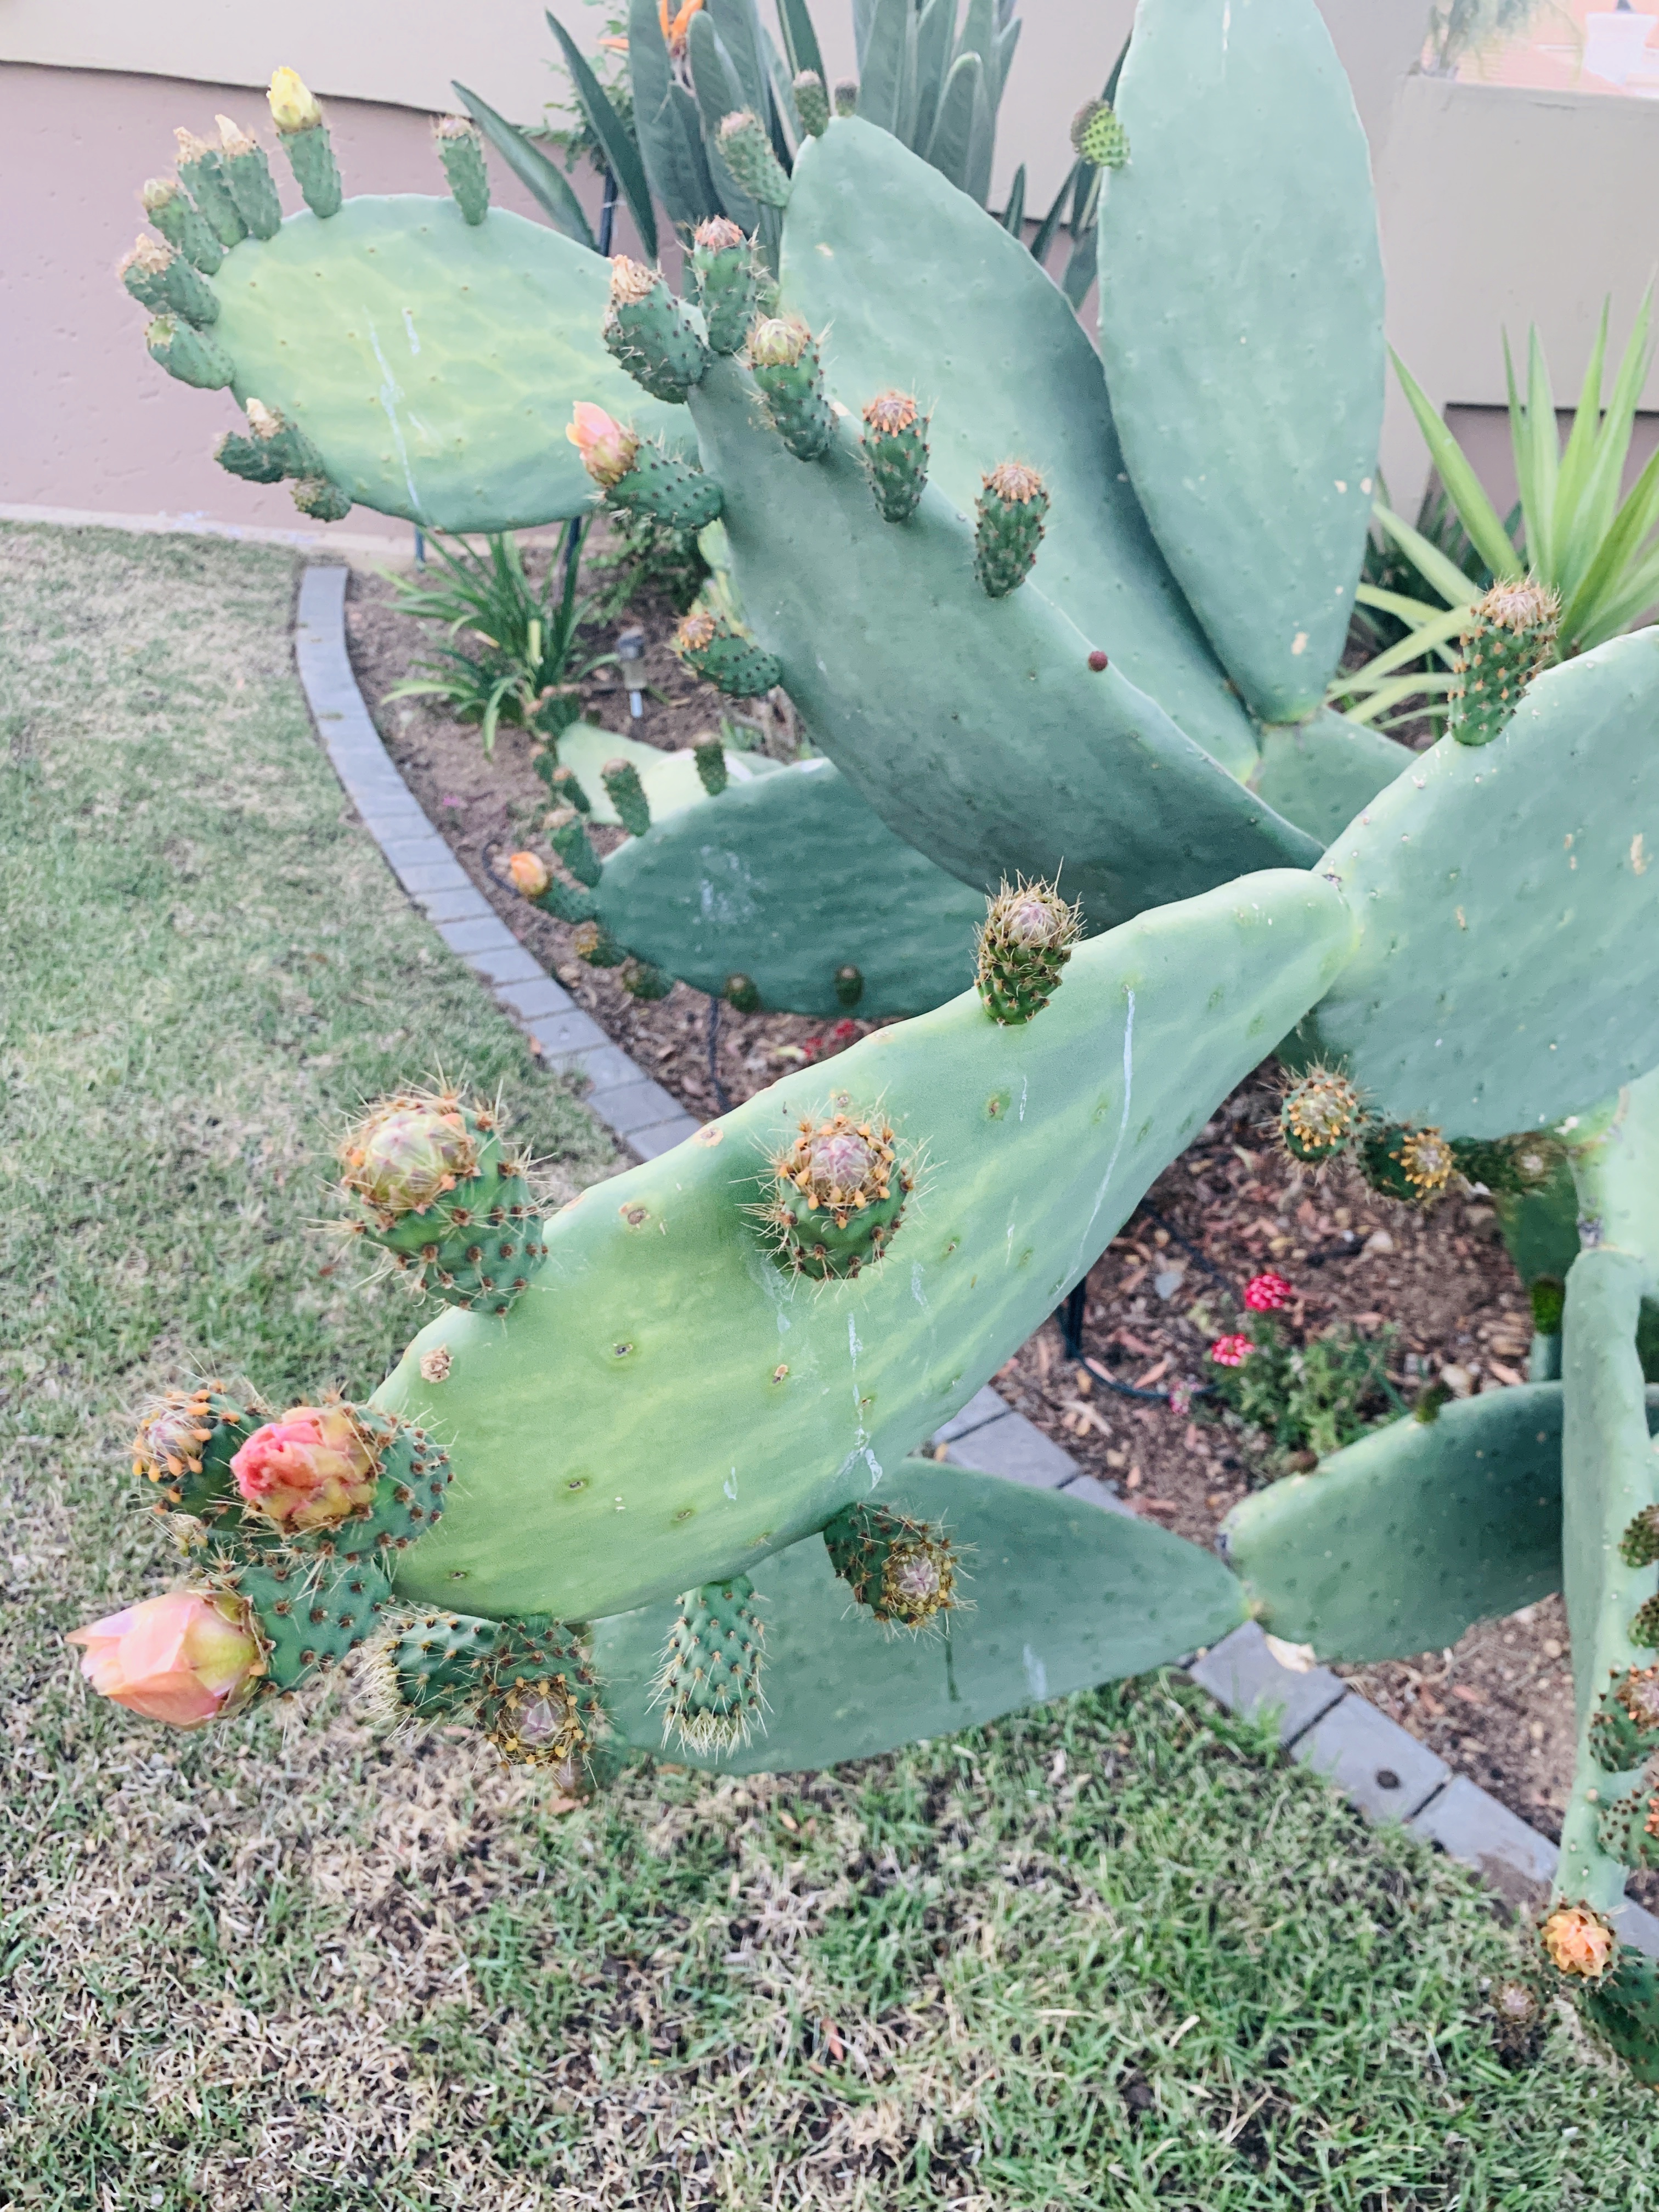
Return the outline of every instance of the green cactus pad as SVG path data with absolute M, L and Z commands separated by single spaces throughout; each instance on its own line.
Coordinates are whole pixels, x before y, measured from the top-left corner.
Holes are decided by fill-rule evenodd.
M 1538 678 L 1500 738 L 1475 750 L 1443 739 L 1374 801 L 1320 865 L 1343 890 L 1364 930 L 1360 953 L 1299 1034 L 1305 1047 L 1343 1061 L 1376 1111 L 1392 1121 L 1436 1125 L 1455 1138 L 1493 1137 L 1550 1125 L 1603 1097 L 1659 1061 L 1659 750 L 1647 741 L 1659 703 L 1659 629 L 1618 639 Z
M 605 494 L 606 505 L 650 518 L 676 531 L 700 530 L 719 517 L 722 502 L 719 483 L 686 462 L 655 446 L 641 446 L 629 472 Z
M 917 1189 L 886 1261 L 850 1282 L 812 1285 L 780 1269 L 749 1206 L 761 1200 L 769 1159 L 805 1114 L 823 1115 L 830 1071 L 808 1068 L 779 1081 L 660 1159 L 588 1190 L 548 1224 L 549 1260 L 507 1321 L 448 1310 L 420 1334 L 374 1400 L 442 1437 L 456 1468 L 443 1522 L 398 1559 L 398 1586 L 410 1601 L 592 1618 L 730 1574 L 821 1526 L 960 1407 L 1091 1265 L 1158 1174 L 1348 955 L 1354 927 L 1336 892 L 1315 875 L 1288 871 L 1256 877 L 1079 945 L 1050 1007 L 1017 1029 L 990 1023 L 972 993 L 910 1023 L 878 1030 L 832 1062 L 833 1091 L 873 1099 L 920 1162 Z M 422 1373 L 440 1349 L 451 1355 L 440 1384 Z M 664 1451 L 663 1406 L 673 1401 L 673 1451 Z
M 689 261 L 688 287 L 695 283 L 696 301 L 704 316 L 709 346 L 717 354 L 730 355 L 741 349 L 754 318 L 758 292 L 758 277 L 752 246 L 738 227 L 722 216 L 697 226 Z
M 1554 659 L 1559 611 L 1559 595 L 1529 583 L 1501 583 L 1493 586 L 1474 608 L 1468 625 L 1462 634 L 1455 679 L 1449 699 L 1448 732 L 1462 744 L 1486 745 L 1498 735 L 1513 717 L 1528 684 Z
M 214 143 L 187 132 L 179 132 L 179 178 L 222 246 L 228 251 L 248 235 L 248 226 L 237 206 L 227 180 L 220 150 Z
M 279 133 L 279 141 L 289 159 L 307 207 L 320 220 L 328 220 L 338 213 L 343 200 L 342 181 L 325 125 L 318 123 L 296 131 Z
M 210 225 L 193 204 L 175 179 L 161 179 L 148 181 L 141 195 L 146 216 L 162 237 L 206 276 L 216 275 L 224 260 L 224 248 Z
M 1629 1668 L 1611 1676 L 1596 1705 L 1589 1724 L 1587 1744 L 1597 1764 L 1608 1774 L 1622 1774 L 1641 1766 L 1659 1747 L 1659 1668 Z
M 1243 779 L 1260 760 L 1255 730 L 1152 538 L 1126 472 L 1097 355 L 1060 290 L 1017 239 L 887 131 L 855 120 L 830 132 L 799 161 L 783 232 L 781 303 L 820 331 L 828 389 L 856 415 L 881 391 L 921 392 L 929 408 L 929 479 L 958 513 L 970 515 L 987 467 L 1000 454 L 1017 453 L 1039 469 L 1054 497 L 1042 550 L 1039 588 L 1123 674 L 1230 773 Z M 907 636 L 924 659 L 947 659 L 954 650 L 948 628 L 919 631 L 912 611 Z M 1029 710 L 1011 695 L 1002 712 L 1023 726 Z
M 1659 1793 L 1639 1789 L 1632 1795 L 1614 1801 L 1601 1811 L 1596 1826 L 1601 1848 L 1607 1857 L 1631 1869 L 1650 1870 L 1659 1867 Z
M 342 1571 L 333 1562 L 287 1550 L 273 1550 L 256 1559 L 218 1559 L 210 1586 L 232 1592 L 247 1601 L 266 1649 L 265 1693 L 289 1691 L 314 1673 L 331 1669 L 368 1641 L 391 1601 L 387 1578 L 373 1565 L 348 1565 Z
M 727 115 L 720 125 L 717 135 L 718 152 L 743 191 L 760 206 L 778 209 L 787 206 L 790 195 L 790 179 L 774 153 L 764 125 L 754 112 L 744 111 Z
M 456 1097 L 410 1093 L 383 1102 L 349 1135 L 341 1154 L 345 1170 L 342 1184 L 352 1225 L 432 1295 L 472 1311 L 504 1315 L 544 1262 L 546 1250 L 538 1206 L 517 1158 L 503 1152 L 498 1120 L 493 1111 Z
M 1131 163 L 1103 173 L 1098 230 L 1102 357 L 1128 471 L 1166 558 L 1250 708 L 1267 723 L 1300 722 L 1316 711 L 1346 642 L 1373 500 L 1384 392 L 1383 283 L 1366 139 L 1316 1 L 1141 0 L 1115 103 L 1134 149 Z
M 692 748 L 697 775 L 707 796 L 716 799 L 727 788 L 729 775 L 723 744 L 718 737 L 708 737 L 696 742 Z
M 222 435 L 215 449 L 215 458 L 228 472 L 252 483 L 268 484 L 283 482 L 286 472 L 280 460 L 273 456 L 264 441 L 228 431 Z
M 618 758 L 607 763 L 602 772 L 601 781 L 621 825 L 633 838 L 643 836 L 651 826 L 651 811 L 636 766 L 627 758 Z
M 280 203 L 267 156 L 257 143 L 248 139 L 233 147 L 228 143 L 220 157 L 222 175 L 238 210 L 252 238 L 264 242 L 276 235 L 283 222 Z
M 343 520 L 351 509 L 352 502 L 349 495 L 325 476 L 309 476 L 296 480 L 292 486 L 293 502 L 301 513 L 314 520 L 327 523 Z
M 1623 1950 L 1613 1970 L 1601 1984 L 1579 1995 L 1578 2006 L 1589 2024 L 1644 2087 L 1659 2088 L 1659 1968 L 1654 1961 L 1627 1948 Z
M 882 1505 L 860 1503 L 846 1508 L 825 1526 L 824 1540 L 834 1571 L 848 1586 L 856 1602 L 879 1620 L 910 1630 L 921 1629 L 957 1604 L 955 1550 L 943 1529 Z
M 472 228 L 449 199 L 404 196 L 352 198 L 325 224 L 309 214 L 292 217 L 270 242 L 237 250 L 215 281 L 222 308 L 215 335 L 233 362 L 238 400 L 256 397 L 299 425 L 326 459 L 328 475 L 356 504 L 443 531 L 505 531 L 579 515 L 591 504 L 592 485 L 564 433 L 574 400 L 590 399 L 633 423 L 641 435 L 684 443 L 689 433 L 684 413 L 652 404 L 607 356 L 598 337 L 607 296 L 605 264 L 560 233 L 499 210 Z
M 435 143 L 451 191 L 466 224 L 475 228 L 483 223 L 489 209 L 490 191 L 488 167 L 481 134 L 474 123 L 457 115 L 440 118 L 434 131 Z
M 894 835 L 827 760 L 813 759 L 747 782 L 731 782 L 711 804 L 676 811 L 608 858 L 600 872 L 597 904 L 606 927 L 617 939 L 702 990 L 718 995 L 738 970 L 755 983 L 757 1006 L 828 1017 L 844 1010 L 838 975 L 848 966 L 860 970 L 863 985 L 855 1002 L 866 1019 L 924 1012 L 957 994 L 972 978 L 974 932 L 984 912 L 981 897 Z
M 793 80 L 792 90 L 803 131 L 813 137 L 823 138 L 829 127 L 830 118 L 830 99 L 822 77 L 813 70 L 800 70 Z
M 675 635 L 674 648 L 692 672 L 732 697 L 762 696 L 780 684 L 781 672 L 777 659 L 724 616 L 697 610 L 684 618 Z
M 1328 844 L 1339 837 L 1378 793 L 1411 767 L 1414 757 L 1407 747 L 1368 727 L 1325 708 L 1305 723 L 1263 732 L 1261 769 L 1249 779 L 1259 796 L 1298 827 Z
M 162 242 L 143 240 L 124 261 L 119 270 L 125 287 L 132 297 L 155 316 L 174 316 L 199 327 L 211 323 L 219 313 L 218 300 L 212 288 L 186 258 Z
M 1409 1655 L 1451 1644 L 1473 1621 L 1509 1613 L 1561 1588 L 1561 1385 L 1551 1383 L 1507 1389 L 1446 1404 L 1431 1424 L 1399 1420 L 1324 1460 L 1316 1474 L 1286 1478 L 1242 1502 L 1225 1521 L 1226 1550 L 1264 1626 L 1289 1642 L 1311 1643 L 1319 1655 L 1358 1662 Z M 1650 1418 L 1659 1426 L 1659 1392 Z
M 562 1677 L 584 1705 L 588 1735 L 599 1734 L 596 1677 L 577 1632 L 543 1614 L 502 1621 L 434 1610 L 386 1629 L 376 1638 L 368 1658 L 379 1705 L 388 1717 L 432 1720 L 481 1717 L 512 1687 Z
M 653 1701 L 662 1711 L 661 1741 L 681 1752 L 715 1763 L 749 1746 L 757 1729 L 764 1729 L 763 1626 L 752 1605 L 753 1585 L 747 1577 L 739 1576 L 689 1591 L 681 1598 L 662 1651 L 653 1685 Z
M 895 531 L 875 511 L 860 445 L 848 423 L 815 466 L 800 468 L 756 420 L 754 390 L 735 362 L 715 362 L 690 403 L 707 461 L 723 483 L 725 529 L 746 619 L 770 653 L 815 738 L 893 829 L 964 880 L 990 889 L 999 876 L 1063 879 L 1095 929 L 1258 866 L 1312 862 L 1312 842 L 1240 786 L 1114 666 L 1099 673 L 1089 665 L 1092 644 L 1042 592 L 1043 574 L 989 605 L 974 579 L 974 531 L 930 481 L 912 521 Z
M 152 358 L 173 378 L 200 389 L 216 390 L 233 385 L 235 368 L 231 356 L 216 339 L 178 317 L 166 315 L 155 318 L 146 331 L 146 344 Z
M 878 1753 L 912 1739 L 951 1735 L 1011 1711 L 1176 1661 L 1223 1638 L 1246 1618 L 1240 1586 L 1216 1558 L 1142 1520 L 957 1468 L 908 1459 L 890 1469 L 878 1493 L 886 1510 L 927 1526 L 946 1522 L 971 1573 L 970 1603 L 943 1614 L 935 1634 L 902 1638 L 849 1600 L 824 1543 L 816 1534 L 750 1570 L 766 1624 L 764 1688 L 769 1707 L 765 1734 L 719 1759 L 691 1749 L 678 1754 L 693 1764 L 741 1772 L 815 1770 Z M 644 1750 L 659 1747 L 661 1720 L 651 1705 L 659 1655 L 674 1613 L 659 1605 L 594 1623 L 594 1658 L 606 1681 L 606 1705 L 620 1737 Z

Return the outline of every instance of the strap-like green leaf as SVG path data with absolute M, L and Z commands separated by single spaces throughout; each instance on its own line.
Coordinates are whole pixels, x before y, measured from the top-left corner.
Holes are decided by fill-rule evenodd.
M 1394 365 L 1442 482 L 1471 540 L 1496 577 L 1518 577 L 1523 566 L 1498 515 L 1461 447 L 1402 362 L 1390 348 Z
M 1379 719 L 1408 699 L 1428 699 L 1446 691 L 1454 679 L 1449 672 L 1401 677 L 1377 687 L 1369 696 L 1356 703 L 1340 681 L 1334 681 L 1328 692 L 1328 702 L 1334 705 L 1345 701 L 1341 709 L 1348 720 L 1372 726 L 1389 726 L 1379 723 Z
M 936 124 L 947 74 L 952 59 L 951 41 L 957 0 L 927 0 L 918 16 L 915 38 L 915 103 L 910 143 L 913 151 L 925 151 Z
M 703 144 L 708 167 L 726 213 L 746 232 L 753 233 L 759 225 L 759 205 L 745 192 L 718 151 L 718 131 L 722 119 L 746 106 L 737 71 L 713 21 L 705 10 L 692 16 L 687 39 L 687 52 L 703 130 Z
M 1597 332 L 1586 368 L 1573 422 L 1559 469 L 1553 542 L 1558 549 L 1565 544 L 1574 529 L 1600 424 L 1601 392 L 1608 329 L 1609 301 L 1604 301 Z
M 926 157 L 930 164 L 959 188 L 965 189 L 969 162 L 972 153 L 975 102 L 981 94 L 983 72 L 979 56 L 967 53 L 952 63 Z
M 864 52 L 859 97 L 859 113 L 861 118 L 903 139 L 907 108 L 914 104 L 914 52 L 915 25 L 911 0 L 877 0 Z
M 560 43 L 579 102 L 622 191 L 647 256 L 654 262 L 659 255 L 656 222 L 647 178 L 635 139 L 571 37 L 550 11 L 546 11 L 549 26 Z
M 1415 629 L 1440 622 L 1447 611 L 1440 605 L 1362 583 L 1355 588 L 1357 603 L 1389 613 Z M 1468 589 L 1466 599 L 1459 602 L 1455 611 L 1461 613 L 1474 604 L 1479 594 L 1465 578 Z
M 1030 246 L 1031 253 L 1040 264 L 1045 264 L 1054 235 L 1060 226 L 1066 202 L 1073 186 L 1080 164 L 1075 161 L 1064 179 L 1048 212 L 1042 220 Z
M 1468 608 L 1455 608 L 1444 611 L 1356 669 L 1339 672 L 1332 683 L 1331 690 L 1345 690 L 1358 684 L 1370 685 L 1458 636 L 1468 618 Z
M 1583 652 L 1617 634 L 1624 623 L 1610 619 L 1613 602 L 1659 520 L 1659 452 L 1655 452 L 1627 497 L 1562 611 L 1560 634 L 1565 650 Z M 1644 601 L 1632 611 L 1642 611 Z
M 660 24 L 657 0 L 629 0 L 629 58 L 635 131 L 646 172 L 655 195 L 676 226 L 685 229 L 722 211 L 702 148 L 700 119 L 695 101 L 675 80 Z
M 817 73 L 828 92 L 830 82 L 806 0 L 777 0 L 779 22 L 792 77 L 807 70 Z
M 1023 162 L 1017 169 L 1011 186 L 1009 198 L 1001 219 L 1003 228 L 1013 236 L 1019 237 L 1023 232 L 1026 185 L 1026 167 Z
M 1425 580 L 1449 602 L 1462 607 L 1471 605 L 1477 595 L 1470 580 L 1447 556 L 1398 514 L 1379 501 L 1373 504 L 1374 517 L 1388 536 L 1407 554 Z
M 772 104 L 770 87 L 765 66 L 761 30 L 753 0 L 705 0 L 705 9 L 720 36 L 726 57 L 744 92 L 741 105 L 757 114 L 764 124 L 769 122 Z
M 1612 527 L 1618 507 L 1619 489 L 1632 437 L 1636 412 L 1651 357 L 1649 338 L 1651 293 L 1644 295 L 1619 369 L 1595 447 L 1583 492 L 1581 528 L 1571 547 L 1563 549 L 1563 571 L 1560 580 L 1564 592 L 1574 592 L 1604 537 Z
M 1553 392 L 1536 325 L 1529 332 L 1528 395 L 1524 408 L 1518 398 L 1507 338 L 1504 342 L 1512 445 L 1523 513 L 1528 556 L 1534 574 L 1552 582 L 1555 574 L 1555 515 L 1559 447 Z
M 523 137 L 522 133 L 476 94 L 454 80 L 453 87 L 471 115 L 510 168 L 541 206 L 556 228 L 593 252 L 599 251 L 588 220 L 568 182 L 556 166 Z

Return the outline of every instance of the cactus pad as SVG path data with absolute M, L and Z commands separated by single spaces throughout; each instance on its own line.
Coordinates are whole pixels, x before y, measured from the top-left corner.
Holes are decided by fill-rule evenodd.
M 481 133 L 471 119 L 452 114 L 438 118 L 434 125 L 434 140 L 450 190 L 465 222 L 474 228 L 483 223 L 490 204 L 490 186 Z
M 955 1594 L 957 1571 L 954 1549 L 943 1530 L 882 1506 L 862 1504 L 848 1506 L 827 1524 L 823 1533 L 832 1566 L 858 1602 L 880 1621 L 918 1631 L 959 1603 Z
M 1659 2088 L 1659 1970 L 1654 1961 L 1627 1948 L 1622 1951 L 1612 1972 L 1579 1994 L 1579 2008 L 1588 2023 L 1643 2086 Z
M 790 196 L 790 179 L 775 155 L 765 126 L 757 115 L 749 110 L 730 113 L 721 120 L 717 133 L 718 152 L 742 191 L 762 207 L 784 208 Z
M 721 508 L 720 488 L 714 479 L 658 446 L 641 445 L 630 469 L 606 493 L 607 504 L 635 514 L 646 515 L 675 531 L 698 531 L 718 518 Z
M 321 221 L 337 216 L 343 201 L 342 181 L 326 127 L 320 121 L 295 131 L 279 131 L 279 140 L 287 155 L 308 209 Z
M 453 1094 L 410 1092 L 384 1101 L 349 1132 L 341 1148 L 342 1182 L 354 1227 L 386 1251 L 396 1267 L 414 1273 L 422 1288 L 451 1304 L 495 1314 L 506 1313 L 546 1257 L 543 1226 L 520 1162 L 502 1152 L 495 1110 Z
M 213 229 L 174 179 L 151 179 L 142 189 L 141 198 L 147 216 L 164 239 L 204 275 L 211 276 L 222 267 L 225 248 Z
M 248 226 L 237 206 L 225 176 L 221 149 L 211 142 L 180 127 L 174 133 L 178 151 L 178 177 L 222 247 L 229 250 L 248 235 Z
M 1049 1003 L 1079 934 L 1080 911 L 1060 898 L 1054 886 L 1021 881 L 1011 889 L 1006 881 L 993 901 L 976 937 L 976 986 L 987 1011 L 995 1021 L 1005 1024 L 1027 1022 Z
M 1511 720 L 1528 683 L 1554 659 L 1560 606 L 1559 593 L 1532 583 L 1499 582 L 1476 605 L 1462 634 L 1449 702 L 1448 732 L 1459 744 L 1484 746 L 1496 738 Z
M 757 1729 L 763 1729 L 766 1700 L 763 1687 L 763 1626 L 750 1603 L 754 1586 L 745 1576 L 690 1591 L 681 1599 L 655 1680 L 656 1702 L 663 1708 L 662 1742 L 714 1759 L 749 1745 Z
M 643 836 L 651 825 L 651 811 L 636 766 L 625 757 L 608 762 L 601 772 L 601 781 L 621 826 L 633 837 Z
M 265 1692 L 289 1691 L 317 1671 L 329 1671 L 368 1642 L 392 1598 L 386 1577 L 373 1565 L 340 1566 L 298 1552 L 279 1549 L 256 1559 L 216 1560 L 210 1586 L 244 1599 L 265 1647 Z
M 234 380 L 234 362 L 221 343 L 189 322 L 172 314 L 155 317 L 146 330 L 146 343 L 152 358 L 173 378 L 202 390 L 217 390 L 231 386 Z
M 749 697 L 764 695 L 781 681 L 779 662 L 724 616 L 696 608 L 683 618 L 673 637 L 673 649 L 695 673 L 732 697 Z

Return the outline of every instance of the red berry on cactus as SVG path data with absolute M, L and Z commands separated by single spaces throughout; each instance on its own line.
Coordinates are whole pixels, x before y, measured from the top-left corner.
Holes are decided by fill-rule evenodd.
M 1104 672 L 1109 665 L 1109 657 L 1105 651 L 1097 648 L 1091 651 L 1087 657 L 1087 665 L 1093 672 Z

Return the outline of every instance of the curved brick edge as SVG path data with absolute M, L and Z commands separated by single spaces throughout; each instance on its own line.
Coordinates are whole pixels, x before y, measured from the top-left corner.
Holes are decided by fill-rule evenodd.
M 345 568 L 309 564 L 302 574 L 295 627 L 297 667 L 319 736 L 345 790 L 404 890 L 535 1044 L 544 1066 L 587 1077 L 586 1103 L 639 1158 L 656 1158 L 694 1133 L 701 1124 L 615 1044 L 506 927 L 451 854 L 386 752 L 354 678 L 344 636 Z M 1282 1744 L 1328 1778 L 1371 1820 L 1398 1820 L 1477 1872 L 1518 1911 L 1531 1911 L 1548 1890 L 1558 1848 L 1322 1667 L 1298 1672 L 1279 1662 L 1260 1626 L 1250 1622 L 1191 1662 L 1193 1678 L 1224 1708 L 1254 1716 L 1277 1709 Z M 934 1436 L 939 1458 L 1036 1487 L 1059 1491 L 1120 1514 L 1131 1509 L 987 1385 Z M 1659 1957 L 1659 1919 L 1629 1900 L 1614 1917 L 1622 1937 L 1650 1955 Z
M 544 1068 L 583 1076 L 589 1086 L 583 1103 L 641 1160 L 658 1157 L 695 1133 L 700 1123 L 617 1046 L 510 931 L 468 877 L 405 784 L 380 739 L 353 675 L 345 639 L 344 597 L 349 571 L 343 566 L 312 564 L 302 572 L 295 629 L 297 669 L 319 736 L 340 781 L 400 883 L 452 950 L 473 969 L 511 1018 L 531 1037 Z

